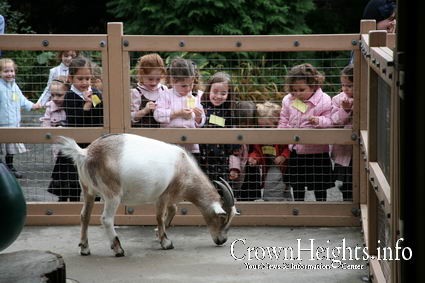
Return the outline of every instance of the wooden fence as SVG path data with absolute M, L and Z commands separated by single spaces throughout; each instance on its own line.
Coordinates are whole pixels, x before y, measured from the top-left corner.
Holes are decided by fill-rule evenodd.
M 365 192 L 360 201 L 363 228 L 366 245 L 373 256 L 378 257 L 377 248 L 381 251 L 388 247 L 394 248 L 398 239 L 402 236 L 400 230 L 400 191 L 399 174 L 400 170 L 399 155 L 399 107 L 400 99 L 397 84 L 399 79 L 397 70 L 394 63 L 395 45 L 395 35 L 381 31 L 375 30 L 376 26 L 374 21 L 362 21 L 361 28 L 361 42 L 360 47 L 361 55 L 357 61 L 357 71 L 360 75 L 360 91 L 362 106 L 360 125 L 360 147 L 363 163 L 360 172 L 360 183 L 361 191 Z M 372 282 L 401 282 L 399 261 L 391 260 L 387 261 L 376 258 L 370 260 L 370 269 Z
M 173 143 L 205 143 L 288 144 L 292 143 L 311 144 L 345 144 L 353 146 L 353 202 L 238 202 L 237 206 L 241 213 L 234 221 L 234 225 L 335 226 L 362 226 L 365 242 L 372 254 L 378 247 L 379 234 L 378 227 L 384 225 L 390 236 L 384 244 L 393 248 L 400 235 L 399 220 L 398 139 L 398 99 L 396 83 L 398 78 L 393 61 L 395 36 L 384 31 L 376 31 L 375 21 L 362 21 L 360 34 L 251 36 L 158 36 L 124 35 L 122 23 L 109 23 L 106 35 L 0 35 L 0 50 L 85 50 L 100 51 L 103 69 L 104 93 L 104 127 L 94 128 L 44 128 L 38 127 L 16 128 L 0 128 L 0 142 L 50 143 L 55 135 L 71 136 L 80 142 L 90 142 L 103 134 L 112 133 L 133 133 Z M 164 129 L 132 128 L 130 124 L 130 98 L 128 94 L 130 78 L 130 55 L 131 51 L 234 52 L 261 51 L 275 52 L 320 51 L 354 51 L 354 105 L 352 129 L 250 129 L 246 128 L 224 129 Z M 66 225 L 79 223 L 81 204 L 77 203 L 28 203 L 27 225 Z M 137 207 L 119 206 L 116 219 L 116 225 L 154 225 L 156 221 L 153 204 Z M 371 278 L 377 282 L 399 282 L 399 264 L 395 261 L 384 262 L 370 259 Z M 198 225 L 204 223 L 199 211 L 189 203 L 182 203 L 173 223 L 177 225 Z M 382 112 L 389 113 L 388 128 L 390 140 L 380 139 L 378 123 Z M 92 217 L 92 223 L 99 223 L 102 205 L 97 202 Z M 389 86 L 390 92 L 378 95 L 380 88 Z M 389 143 L 385 153 L 380 152 L 381 143 Z M 386 105 L 378 105 L 384 95 L 390 103 Z M 388 152 L 389 159 L 384 158 Z M 390 168 L 387 173 L 385 166 Z

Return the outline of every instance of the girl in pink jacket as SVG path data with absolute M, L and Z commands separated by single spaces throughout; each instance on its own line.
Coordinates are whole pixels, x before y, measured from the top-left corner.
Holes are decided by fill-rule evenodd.
M 331 117 L 333 124 L 337 127 L 352 128 L 353 97 L 353 67 L 351 64 L 342 69 L 340 79 L 342 88 L 342 92 L 332 98 L 332 110 Z M 352 201 L 352 145 L 333 145 L 331 155 L 332 159 L 334 162 L 334 171 L 335 179 L 342 182 L 340 189 L 343 195 L 344 201 Z
M 332 126 L 332 122 L 330 117 L 332 108 L 331 99 L 327 94 L 322 91 L 321 86 L 324 80 L 324 76 L 312 65 L 307 63 L 295 66 L 288 73 L 286 79 L 286 87 L 288 94 L 283 99 L 278 128 L 326 128 Z M 331 160 L 329 154 L 329 145 L 321 145 L 289 144 L 290 155 L 286 174 L 284 174 L 284 182 L 293 186 L 294 200 L 303 202 L 305 194 L 305 187 L 309 190 L 313 190 L 317 201 L 326 201 L 326 190 L 333 186 L 331 175 L 332 171 L 331 166 Z
M 154 113 L 155 120 L 159 123 L 161 128 L 199 128 L 204 125 L 206 118 L 200 98 L 202 97 L 193 91 L 196 75 L 196 66 L 192 61 L 181 58 L 176 58 L 172 60 L 169 69 L 169 77 L 172 88 L 167 90 L 160 96 L 156 102 L 156 107 Z M 198 144 L 184 144 L 183 146 L 187 151 L 193 153 L 198 159 L 200 151 Z

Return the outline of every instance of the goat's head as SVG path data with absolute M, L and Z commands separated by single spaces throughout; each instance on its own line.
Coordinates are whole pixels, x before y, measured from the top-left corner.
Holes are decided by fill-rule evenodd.
M 236 213 L 235 202 L 234 196 L 232 190 L 230 186 L 224 179 L 220 178 L 222 181 L 213 181 L 219 186 L 219 190 L 221 190 L 221 204 L 217 203 L 213 204 L 213 213 L 208 217 L 206 219 L 209 230 L 213 240 L 217 245 L 223 245 L 227 240 L 227 234 L 232 220 Z

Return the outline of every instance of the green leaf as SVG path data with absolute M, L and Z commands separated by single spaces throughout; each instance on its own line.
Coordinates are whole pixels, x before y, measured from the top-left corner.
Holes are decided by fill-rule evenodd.
M 55 54 L 52 52 L 43 52 L 37 56 L 37 63 L 41 65 L 44 65 L 48 63 L 49 61 L 55 57 Z

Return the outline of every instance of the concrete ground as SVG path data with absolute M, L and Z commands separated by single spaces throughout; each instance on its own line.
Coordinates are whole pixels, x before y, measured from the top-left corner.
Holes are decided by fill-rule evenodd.
M 228 242 L 222 247 L 216 247 L 205 227 L 172 227 L 167 234 L 174 244 L 174 250 L 163 251 L 155 237 L 154 226 L 121 226 L 116 229 L 127 256 L 115 259 L 111 251 L 102 227 L 98 226 L 89 226 L 89 238 L 92 256 L 83 257 L 79 255 L 79 226 L 59 226 L 37 227 L 25 227 L 15 242 L 0 253 L 4 254 L 25 250 L 48 250 L 63 256 L 66 266 L 66 272 L 69 282 L 124 282 L 264 282 L 345 282 L 362 282 L 368 273 L 368 267 L 364 260 L 344 260 L 342 264 L 332 263 L 331 259 L 339 260 L 332 255 L 332 248 L 341 247 L 344 239 L 346 247 L 362 247 L 363 240 L 358 227 L 317 228 L 289 227 L 231 227 Z M 56 201 L 56 197 L 46 192 L 54 162 L 49 145 L 30 145 L 27 153 L 16 156 L 15 165 L 26 176 L 19 180 L 27 201 Z M 328 201 L 340 201 L 342 197 L 340 192 L 336 187 L 328 189 Z M 297 246 L 299 238 L 301 249 L 309 249 L 312 242 L 314 246 L 315 259 L 311 260 L 311 251 L 302 251 L 298 260 Z M 282 247 L 283 251 L 277 257 L 273 252 L 273 247 Z M 313 201 L 314 197 L 309 191 L 306 195 L 306 200 Z M 293 247 L 293 258 L 290 257 L 290 247 Z M 285 260 L 285 251 L 289 251 Z
M 49 250 L 63 256 L 66 266 L 66 276 L 69 282 L 121 282 L 285 282 L 362 282 L 369 272 L 365 261 L 353 259 L 332 263 L 331 259 L 340 260 L 343 252 L 338 255 L 336 248 L 343 250 L 345 241 L 346 258 L 350 258 L 349 249 L 354 251 L 355 247 L 362 247 L 363 242 L 359 227 L 318 228 L 314 227 L 231 227 L 227 244 L 220 247 L 216 247 L 205 227 L 173 227 L 168 230 L 168 236 L 174 243 L 174 250 L 162 250 L 156 238 L 153 226 L 118 226 L 117 231 L 126 254 L 125 258 L 114 258 L 102 226 L 89 226 L 89 239 L 92 255 L 83 257 L 79 255 L 79 226 L 62 226 L 34 227 L 30 226 L 24 228 L 15 242 L 1 253 L 7 253 L 24 250 Z M 281 253 L 276 255 L 273 251 L 273 247 L 281 247 Z M 307 249 L 298 255 L 298 241 L 300 249 Z M 313 245 L 313 260 L 311 256 L 311 245 Z M 293 248 L 292 259 L 290 246 Z

